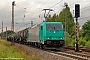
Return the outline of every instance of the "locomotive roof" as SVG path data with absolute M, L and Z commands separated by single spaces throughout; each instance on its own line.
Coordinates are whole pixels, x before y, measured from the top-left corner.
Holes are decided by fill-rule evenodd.
M 62 22 L 43 22 L 39 25 L 48 24 L 62 24 Z

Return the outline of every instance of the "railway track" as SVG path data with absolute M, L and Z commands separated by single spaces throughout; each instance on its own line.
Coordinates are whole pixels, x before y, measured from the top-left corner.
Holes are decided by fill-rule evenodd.
M 90 52 L 90 47 L 79 47 L 79 51 L 84 52 L 82 51 L 86 52 Z M 62 48 L 73 50 L 75 50 L 75 46 L 65 46 Z
M 83 57 L 88 58 L 90 58 L 90 55 L 82 54 L 83 53 L 71 52 L 67 52 L 67 51 L 64 53 L 72 54 Z
M 62 55 L 68 57 L 75 59 L 82 60 L 87 60 L 89 59 L 85 56 L 80 56 L 82 55 L 78 56 L 79 55 L 75 54 L 64 52 L 53 52 L 56 54 Z
M 90 55 L 83 54 L 75 52 L 68 51 L 69 49 L 60 48 L 62 49 L 57 51 L 55 50 L 56 51 L 48 50 L 44 50 L 55 54 L 61 55 L 75 59 L 80 60 L 90 60 Z M 60 52 L 61 50 L 62 52 Z M 63 50 L 64 51 L 62 51 L 62 50 Z
M 75 49 L 71 47 L 71 48 L 66 47 L 68 48 L 67 50 L 64 46 L 63 48 L 61 48 L 57 51 L 48 51 L 52 53 L 53 53 L 64 56 L 72 58 L 76 60 L 90 60 L 90 55 L 86 54 L 82 54 L 81 52 L 76 52 L 73 50 L 71 49 Z
M 69 57 L 75 58 L 79 60 L 90 60 L 90 54 L 84 54 L 82 49 L 82 52 L 76 52 L 74 50 L 75 47 L 72 47 L 72 46 L 71 47 L 70 46 L 68 47 L 68 46 L 67 47 L 66 46 L 60 49 L 60 51 L 62 51 L 62 53 L 61 52 L 55 52 L 60 54 L 68 56 Z M 84 50 L 85 52 L 86 50 Z M 87 53 L 89 53 L 88 51 Z M 81 47 L 80 50 L 81 50 Z M 85 49 L 85 48 L 84 48 Z
M 55 54 L 64 56 L 69 57 L 76 60 L 90 60 L 90 55 L 83 54 L 72 51 L 68 51 L 71 49 L 67 49 L 61 48 L 61 50 L 55 51 L 57 50 L 51 51 L 53 50 L 42 50 L 44 51 Z M 41 50 L 43 49 L 41 49 L 36 47 L 30 46 L 31 47 Z M 21 45 L 22 45 L 22 44 L 21 43 Z
M 76 60 L 90 60 L 90 55 L 83 54 L 75 52 L 65 51 L 48 51 L 52 53 L 53 53 L 64 56 L 72 58 Z

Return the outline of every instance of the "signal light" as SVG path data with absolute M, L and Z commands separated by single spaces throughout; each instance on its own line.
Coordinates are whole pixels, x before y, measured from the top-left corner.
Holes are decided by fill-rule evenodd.
M 75 4 L 75 16 L 76 18 L 80 17 L 80 5 L 79 4 Z

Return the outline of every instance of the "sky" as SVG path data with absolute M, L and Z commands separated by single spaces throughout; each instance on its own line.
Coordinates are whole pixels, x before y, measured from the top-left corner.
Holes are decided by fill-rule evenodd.
M 46 19 L 44 17 L 44 12 L 46 11 L 41 11 L 46 8 L 48 9 L 52 9 L 55 11 L 51 11 L 50 14 L 53 15 L 54 13 L 58 14 L 63 10 L 61 9 L 65 8 L 64 3 L 66 2 L 70 8 L 70 10 L 74 18 L 74 14 L 73 10 L 75 10 L 74 8 L 75 4 L 80 4 L 80 18 L 79 16 L 78 21 L 81 27 L 87 20 L 90 20 L 89 13 L 90 15 L 90 0 L 0 0 L 0 31 L 1 33 L 2 24 L 2 20 L 3 22 L 4 32 L 5 30 L 6 26 L 9 31 L 11 29 L 12 15 L 12 2 L 15 1 L 14 12 L 14 28 L 15 26 L 14 31 L 16 32 L 31 26 L 30 24 L 32 20 L 34 24 L 39 24 Z

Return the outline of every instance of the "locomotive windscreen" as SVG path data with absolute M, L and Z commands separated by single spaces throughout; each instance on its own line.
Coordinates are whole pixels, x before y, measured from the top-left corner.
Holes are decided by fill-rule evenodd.
M 46 29 L 49 30 L 62 30 L 62 25 L 60 24 L 46 24 Z

